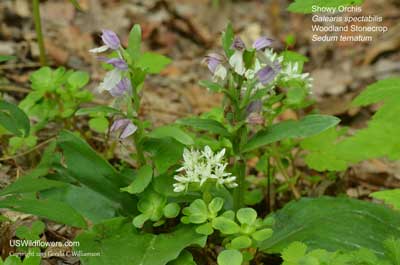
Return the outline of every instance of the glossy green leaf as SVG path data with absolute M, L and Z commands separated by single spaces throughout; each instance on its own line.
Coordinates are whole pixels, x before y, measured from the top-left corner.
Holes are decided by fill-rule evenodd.
M 96 132 L 106 134 L 109 128 L 109 122 L 107 118 L 103 117 L 97 117 L 89 120 L 88 125 L 89 123 L 89 128 L 95 131 Z
M 232 220 L 225 217 L 220 216 L 220 217 L 215 218 L 212 220 L 212 224 L 213 228 L 218 230 L 222 232 L 224 234 L 234 234 L 239 232 L 240 228 L 238 224 L 237 224 Z
M 193 227 L 189 226 L 184 226 L 171 233 L 158 235 L 142 233 L 138 234 L 130 223 L 122 219 L 116 219 L 97 225 L 90 231 L 85 232 L 79 235 L 75 240 L 80 242 L 80 246 L 74 249 L 86 253 L 96 253 L 101 252 L 100 256 L 94 257 L 84 256 L 80 258 L 83 265 L 119 265 L 123 264 L 138 265 L 164 265 L 177 258 L 183 249 L 189 246 L 204 246 L 207 237 L 196 233 Z
M 164 216 L 168 218 L 174 218 L 178 216 L 180 212 L 180 208 L 179 204 L 175 203 L 170 203 L 166 205 L 163 210 Z
M 65 224 L 76 227 L 84 228 L 86 227 L 86 223 L 82 216 L 67 204 L 63 202 L 52 200 L 23 199 L 7 198 L 0 201 L 0 208 L 8 208 L 15 211 L 36 215 L 63 224 Z
M 230 244 L 231 247 L 235 249 L 242 249 L 249 248 L 251 246 L 252 242 L 251 237 L 250 239 L 247 235 L 243 235 L 238 237 L 237 237 L 232 240 Z
M 206 88 L 215 93 L 218 93 L 224 90 L 224 88 L 219 84 L 218 83 L 207 80 L 201 80 L 199 83 L 199 85 Z
M 344 250 L 354 250 L 360 248 L 366 248 L 371 250 L 378 255 L 384 255 L 384 250 L 382 244 L 383 241 L 392 236 L 400 238 L 400 229 L 398 225 L 400 221 L 400 213 L 392 210 L 382 205 L 378 205 L 373 203 L 346 198 L 323 197 L 315 199 L 309 198 L 287 204 L 283 209 L 276 212 L 274 216 L 275 220 L 275 224 L 272 228 L 274 232 L 272 237 L 261 243 L 261 250 L 271 253 L 279 253 L 291 243 L 297 241 L 303 242 L 308 245 L 311 249 L 325 249 L 329 251 Z
M 224 50 L 227 57 L 230 58 L 230 57 L 234 52 L 232 48 L 231 47 L 234 40 L 234 33 L 233 28 L 231 23 L 230 22 L 227 26 L 226 30 L 222 33 L 222 46 Z
M 87 72 L 79 71 L 75 71 L 77 72 L 73 72 L 68 78 L 67 81 L 69 85 L 75 88 L 81 88 L 85 86 L 89 81 L 90 78 L 88 73 Z
M 336 117 L 324 115 L 309 115 L 298 121 L 292 121 L 294 120 L 279 122 L 281 123 L 274 124 L 259 132 L 253 137 L 249 141 L 244 147 L 243 150 L 245 152 L 253 150 L 263 146 L 269 144 L 282 140 L 287 139 L 300 138 L 304 138 L 312 136 L 322 132 L 338 124 L 340 120 Z
M 251 225 L 256 221 L 257 217 L 257 213 L 254 209 L 250 208 L 242 208 L 237 211 L 237 217 L 240 223 L 243 224 Z
M 133 181 L 128 187 L 122 188 L 120 189 L 123 191 L 133 194 L 142 193 L 145 189 L 150 183 L 152 179 L 153 173 L 152 167 L 149 165 L 145 165 L 136 172 L 135 177 Z
M 173 261 L 168 263 L 168 265 L 196 265 L 196 263 L 194 262 L 192 254 L 189 251 L 183 250 L 177 259 Z
M 8 186 L 4 189 L 0 191 L 0 196 L 4 196 L 5 195 L 23 193 L 36 192 L 44 190 L 53 188 L 57 188 L 66 186 L 66 184 L 62 182 L 58 181 L 50 180 L 43 178 L 35 178 L 28 175 L 17 179 L 17 180 Z
M 25 137 L 29 135 L 30 127 L 30 123 L 29 119 L 25 113 L 19 108 L 16 105 L 0 100 L 0 125 L 9 131 L 17 136 L 21 137 Z

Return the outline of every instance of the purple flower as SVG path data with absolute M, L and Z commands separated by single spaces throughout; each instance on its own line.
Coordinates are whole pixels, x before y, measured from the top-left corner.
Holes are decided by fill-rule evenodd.
M 257 100 L 253 101 L 248 105 L 246 110 L 248 114 L 253 113 L 258 113 L 262 111 L 263 104 L 261 100 Z
M 258 71 L 257 76 L 262 85 L 265 85 L 269 83 L 275 79 L 279 72 L 279 69 L 275 69 L 269 66 L 267 66 Z
M 107 45 L 110 49 L 114 50 L 118 50 L 120 46 L 120 41 L 116 33 L 110 30 L 103 29 L 102 32 L 101 38 L 105 45 Z
M 120 80 L 119 83 L 110 90 L 109 89 L 110 94 L 114 97 L 119 97 L 127 93 L 131 93 L 132 89 L 131 83 L 129 79 L 128 78 L 124 78 Z
M 120 139 L 124 139 L 135 133 L 137 129 L 137 126 L 132 123 L 131 120 L 127 119 L 119 119 L 115 121 L 114 122 L 110 128 L 110 132 L 114 132 L 119 131 L 121 132 L 119 136 Z
M 217 68 L 221 63 L 223 59 L 221 55 L 214 53 L 210 53 L 210 54 L 206 56 L 204 61 L 206 62 L 209 70 L 214 74 L 217 69 Z
M 255 40 L 253 44 L 253 48 L 254 48 L 259 51 L 260 50 L 262 50 L 268 47 L 272 44 L 273 40 L 264 36 Z
M 259 113 L 251 113 L 247 118 L 247 123 L 251 124 L 252 125 L 263 125 L 264 123 L 264 117 Z
M 235 49 L 236 50 L 241 51 L 245 49 L 246 48 L 244 43 L 242 39 L 240 37 L 236 37 L 233 42 L 231 48 Z
M 104 62 L 112 65 L 116 68 L 120 70 L 128 70 L 128 66 L 124 59 L 118 58 L 113 58 L 99 57 L 98 59 Z

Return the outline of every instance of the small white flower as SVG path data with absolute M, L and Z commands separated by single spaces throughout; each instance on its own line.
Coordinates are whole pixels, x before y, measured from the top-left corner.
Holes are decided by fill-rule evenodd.
M 105 90 L 109 91 L 113 88 L 121 81 L 122 77 L 121 72 L 119 69 L 115 68 L 107 73 L 104 78 L 102 82 L 100 84 L 98 88 L 99 92 L 103 92 Z
M 227 75 L 227 71 L 225 67 L 221 65 L 218 65 L 214 73 L 213 77 L 214 81 L 221 81 L 225 80 L 225 79 Z
M 209 146 L 205 146 L 204 150 L 200 151 L 191 149 L 192 150 L 185 149 L 183 153 L 183 166 L 176 171 L 182 174 L 173 177 L 178 182 L 173 185 L 175 192 L 181 192 L 188 189 L 190 183 L 197 183 L 201 186 L 210 179 L 221 185 L 225 185 L 232 188 L 238 186 L 235 182 L 236 178 L 230 173 L 225 171 L 228 164 L 223 161 L 225 153 L 225 148 L 215 154 Z

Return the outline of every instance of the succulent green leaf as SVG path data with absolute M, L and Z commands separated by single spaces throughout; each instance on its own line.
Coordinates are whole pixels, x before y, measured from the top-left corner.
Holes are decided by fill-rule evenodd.
M 218 256 L 218 260 L 217 258 L 218 264 L 219 265 L 241 265 L 243 260 L 243 257 L 241 253 L 237 250 L 223 250 Z

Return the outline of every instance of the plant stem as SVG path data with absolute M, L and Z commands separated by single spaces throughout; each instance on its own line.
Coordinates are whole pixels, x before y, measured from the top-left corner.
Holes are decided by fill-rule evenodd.
M 47 64 L 47 60 L 46 55 L 44 42 L 42 30 L 40 12 L 39 4 L 39 0 L 32 0 L 33 6 L 33 14 L 35 26 L 35 28 L 40 55 L 40 62 L 42 66 L 48 65 Z
M 234 192 L 234 207 L 236 211 L 243 207 L 244 203 L 245 182 L 246 166 L 245 161 L 240 158 L 236 160 L 235 165 L 235 175 L 236 173 L 238 188 L 237 186 Z

